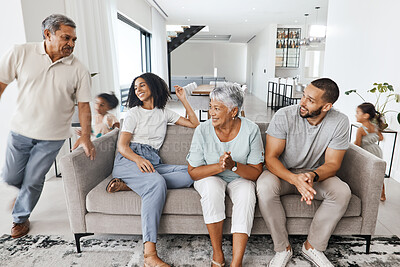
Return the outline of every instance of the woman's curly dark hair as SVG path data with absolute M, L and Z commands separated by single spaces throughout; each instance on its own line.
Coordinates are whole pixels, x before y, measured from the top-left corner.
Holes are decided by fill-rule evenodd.
M 154 107 L 161 108 L 159 109 L 164 109 L 169 98 L 171 98 L 168 86 L 164 80 L 157 75 L 152 73 L 144 73 L 134 79 L 131 85 L 129 92 L 127 101 L 126 106 L 130 108 L 137 106 L 142 106 L 143 102 L 136 96 L 135 91 L 135 83 L 138 78 L 144 79 L 151 92 L 151 94 L 154 100 Z

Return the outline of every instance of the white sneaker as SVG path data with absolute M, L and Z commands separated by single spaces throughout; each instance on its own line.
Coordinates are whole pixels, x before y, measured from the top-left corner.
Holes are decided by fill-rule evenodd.
M 272 267 L 285 267 L 291 258 L 293 254 L 292 250 L 291 248 L 288 252 L 285 248 L 285 251 L 281 252 L 276 252 L 276 253 L 272 259 L 270 261 L 267 266 Z
M 313 263 L 315 266 L 320 267 L 334 267 L 334 266 L 327 258 L 324 253 L 315 249 L 310 248 L 309 250 L 306 249 L 304 243 L 303 244 L 302 249 L 302 253 L 305 258 Z

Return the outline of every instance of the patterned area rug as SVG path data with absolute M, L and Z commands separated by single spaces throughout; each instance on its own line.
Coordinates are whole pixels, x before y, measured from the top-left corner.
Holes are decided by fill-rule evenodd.
M 46 236 L 42 235 L 34 236 L 29 235 L 19 239 L 13 239 L 8 235 L 3 235 L 0 239 L 0 266 L 114 266 L 143 266 L 142 253 L 143 248 L 141 236 L 92 236 L 81 239 L 82 253 L 76 253 L 74 241 L 66 240 L 59 236 Z M 400 266 L 400 239 L 396 237 L 376 237 L 372 239 L 370 255 L 365 253 L 365 240 L 357 237 L 339 237 L 333 236 L 326 254 L 335 266 L 349 266 L 353 267 L 360 266 Z M 158 242 L 158 255 L 173 266 L 210 266 L 211 245 L 208 236 L 170 235 L 161 235 Z M 273 255 L 273 248 L 270 236 L 251 236 L 246 251 L 243 266 L 266 266 Z M 291 236 L 290 240 L 294 250 L 294 256 L 288 266 L 312 266 L 301 254 L 301 245 L 305 240 L 305 236 Z M 231 258 L 231 248 L 232 242 L 230 236 L 225 236 L 223 242 L 227 265 L 229 266 Z

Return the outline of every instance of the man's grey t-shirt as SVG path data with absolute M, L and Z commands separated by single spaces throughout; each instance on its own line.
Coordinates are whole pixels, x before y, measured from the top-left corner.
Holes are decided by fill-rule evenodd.
M 300 105 L 295 105 L 279 109 L 272 119 L 267 130 L 267 134 L 273 137 L 286 140 L 286 145 L 284 150 L 280 156 L 280 160 L 287 169 L 316 169 L 324 163 L 325 152 L 328 147 L 337 150 L 346 150 L 349 146 L 349 121 L 346 115 L 332 108 L 327 113 L 322 122 L 315 126 L 311 125 L 306 119 L 301 117 L 299 113 Z

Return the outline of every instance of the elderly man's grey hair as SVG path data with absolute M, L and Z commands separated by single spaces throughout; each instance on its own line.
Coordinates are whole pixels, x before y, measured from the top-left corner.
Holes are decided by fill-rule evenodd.
M 244 99 L 244 92 L 239 86 L 232 83 L 225 83 L 225 84 L 221 86 L 214 89 L 210 94 L 210 99 L 222 102 L 222 103 L 228 107 L 229 111 L 236 107 L 238 108 L 238 112 L 235 117 L 237 117 L 242 107 Z
M 61 25 L 70 26 L 68 27 L 76 28 L 76 26 L 75 22 L 71 19 L 64 15 L 58 14 L 52 14 L 43 20 L 42 25 L 42 35 L 45 40 L 45 36 L 44 32 L 46 29 L 48 30 L 54 35 L 57 30 L 59 30 Z

